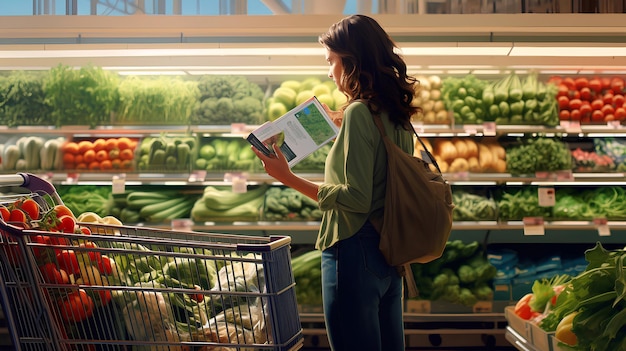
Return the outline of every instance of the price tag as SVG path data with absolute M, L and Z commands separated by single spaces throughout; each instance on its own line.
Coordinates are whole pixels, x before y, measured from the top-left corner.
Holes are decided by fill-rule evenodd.
M 69 184 L 74 184 L 78 182 L 79 177 L 79 173 L 67 173 L 66 182 Z
M 125 178 L 126 178 L 125 174 L 122 174 L 118 175 L 114 175 L 112 178 L 112 193 L 115 194 L 121 194 L 125 192 Z
M 477 131 L 479 126 L 478 125 L 466 124 L 468 125 L 464 125 L 464 131 L 469 134 L 472 135 L 476 135 Z
M 232 177 L 232 189 L 233 193 L 246 193 L 247 191 L 247 177 L 242 174 L 238 175 L 236 175 Z
M 561 171 L 557 171 L 556 174 L 556 179 L 560 181 L 570 181 L 574 180 L 573 172 L 570 170 L 563 170 Z
M 231 133 L 234 134 L 240 134 L 245 132 L 246 128 L 246 124 L 244 123 L 232 123 L 231 126 Z
M 555 206 L 555 189 L 552 187 L 539 187 L 538 190 L 538 202 L 539 206 L 544 207 L 551 207 Z
M 611 232 L 608 224 L 608 220 L 605 218 L 597 218 L 593 219 L 593 221 L 594 225 L 595 224 L 598 231 L 598 235 L 601 236 L 610 236 Z
M 491 313 L 493 310 L 493 303 L 490 301 L 480 301 L 473 305 L 473 312 L 476 313 Z
M 607 124 L 608 127 L 616 129 L 620 129 L 622 128 L 621 121 L 617 120 L 613 120 L 615 121 L 608 121 Z
M 524 231 L 524 235 L 545 235 L 544 221 L 543 217 L 523 217 Z
M 171 224 L 171 229 L 177 231 L 192 231 L 193 225 L 193 221 L 190 219 L 172 219 Z
M 484 122 L 483 125 L 483 135 L 486 136 L 495 136 L 496 134 L 496 123 L 494 122 Z
M 416 132 L 416 133 L 420 134 L 424 132 L 424 124 L 421 122 L 414 124 L 413 126 Z
M 566 132 L 571 133 L 581 133 L 582 131 L 581 126 L 579 121 L 560 121 L 560 125 Z
M 191 172 L 188 179 L 189 182 L 202 182 L 205 180 L 207 172 L 206 170 L 195 170 Z

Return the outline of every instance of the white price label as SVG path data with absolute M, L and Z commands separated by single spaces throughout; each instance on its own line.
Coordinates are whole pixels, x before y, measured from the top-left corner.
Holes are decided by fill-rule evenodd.
M 542 217 L 526 217 L 523 219 L 524 231 L 524 235 L 545 235 L 544 220 Z
M 190 175 L 188 179 L 189 182 L 202 182 L 205 180 L 207 172 L 206 170 L 194 170 L 194 171 L 190 173 Z
M 233 193 L 246 193 L 247 191 L 247 178 L 243 176 L 233 176 L 232 181 L 232 189 Z
M 605 218 L 595 218 L 593 221 L 594 225 L 595 224 L 598 231 L 598 235 L 601 236 L 610 236 L 611 234 L 610 228 L 608 224 L 608 220 Z
M 66 178 L 66 182 L 69 184 L 74 184 L 78 182 L 79 177 L 79 173 L 68 173 Z
M 114 175 L 112 178 L 112 193 L 115 194 L 121 194 L 125 192 L 125 174 L 121 174 L 123 175 Z
M 539 206 L 544 207 L 551 207 L 555 206 L 555 189 L 552 187 L 539 187 L 538 190 L 538 200 Z
M 495 136 L 496 134 L 496 123 L 494 122 L 484 122 L 483 125 L 483 135 L 486 136 Z

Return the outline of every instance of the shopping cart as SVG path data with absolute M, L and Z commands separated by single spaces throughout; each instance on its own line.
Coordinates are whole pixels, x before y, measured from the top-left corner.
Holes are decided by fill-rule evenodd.
M 154 228 L 77 223 L 85 231 L 78 234 L 58 232 L 41 227 L 26 229 L 0 221 L 3 238 L 0 249 L 0 290 L 11 332 L 17 350 L 113 350 L 158 351 L 299 350 L 304 343 L 295 294 L 295 283 L 291 269 L 290 238 L 278 236 L 267 237 L 168 230 Z M 62 203 L 51 184 L 29 173 L 15 176 L 0 176 L 0 185 L 23 186 L 31 191 L 26 196 L 39 199 L 45 212 L 51 203 Z

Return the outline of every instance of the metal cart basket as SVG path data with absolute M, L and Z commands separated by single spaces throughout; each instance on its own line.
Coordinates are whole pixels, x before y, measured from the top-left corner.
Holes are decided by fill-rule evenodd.
M 58 232 L 34 221 L 31 229 L 0 220 L 0 292 L 10 330 L 17 350 L 102 350 L 160 351 L 299 350 L 304 343 L 295 294 L 295 284 L 291 268 L 290 237 L 269 237 L 168 230 L 77 222 L 75 233 Z M 43 213 L 50 213 L 61 200 L 50 183 L 31 174 L 0 176 L 0 185 L 11 185 L 24 188 L 31 192 L 19 196 L 36 199 Z M 14 198 L 0 199 L 0 203 L 13 204 Z

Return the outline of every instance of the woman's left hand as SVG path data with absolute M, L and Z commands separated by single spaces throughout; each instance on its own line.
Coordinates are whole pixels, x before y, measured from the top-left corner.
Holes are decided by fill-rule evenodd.
M 255 147 L 251 146 L 254 152 L 261 160 L 263 164 L 265 170 L 267 174 L 281 182 L 289 177 L 292 173 L 287 161 L 284 155 L 280 149 L 276 144 L 272 144 L 271 146 L 274 152 L 273 154 L 267 155 L 260 151 Z

